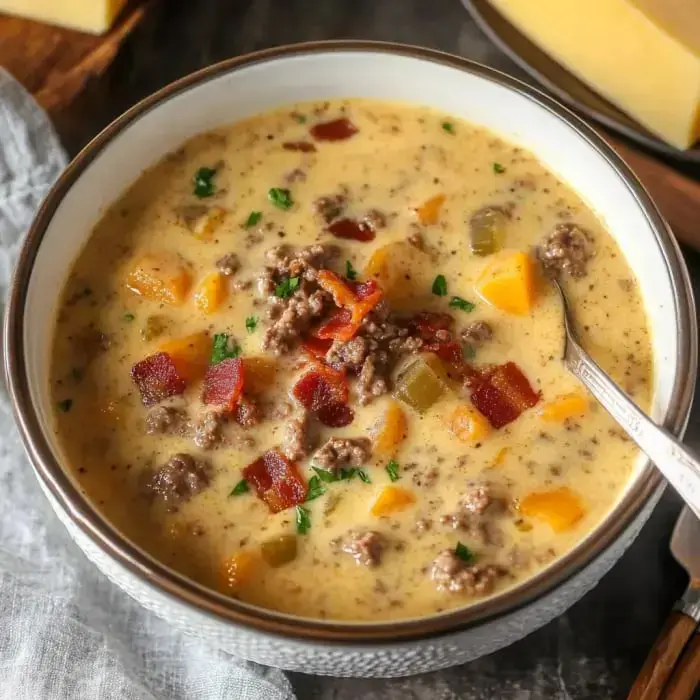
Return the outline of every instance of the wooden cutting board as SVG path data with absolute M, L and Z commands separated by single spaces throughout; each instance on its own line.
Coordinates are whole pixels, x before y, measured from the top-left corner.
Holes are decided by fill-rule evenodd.
M 140 3 L 130 3 L 124 10 L 111 30 L 105 35 L 97 36 L 14 17 L 0 14 L 0 66 L 4 67 L 31 92 L 40 104 L 54 117 L 71 105 L 92 80 L 102 76 L 116 56 L 121 45 L 144 17 L 145 5 Z

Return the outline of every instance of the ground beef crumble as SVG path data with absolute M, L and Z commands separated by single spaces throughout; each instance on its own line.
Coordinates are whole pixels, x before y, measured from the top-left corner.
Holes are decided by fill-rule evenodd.
M 314 244 L 294 251 L 290 246 L 283 245 L 273 248 L 266 253 L 267 264 L 259 274 L 257 280 L 257 287 L 259 295 L 265 298 L 268 306 L 267 316 L 270 323 L 264 334 L 262 348 L 278 355 L 286 354 L 292 350 L 303 333 L 332 306 L 331 297 L 316 284 L 318 270 L 326 267 L 337 253 L 337 247 Z M 299 278 L 299 285 L 288 298 L 281 298 L 275 294 L 278 285 L 292 278 Z
M 430 566 L 430 577 L 435 582 L 437 590 L 453 593 L 465 593 L 469 595 L 485 595 L 492 591 L 497 580 L 506 574 L 506 570 L 500 566 L 489 564 L 470 564 L 459 558 L 453 550 L 447 549 L 439 553 Z
M 320 468 L 328 470 L 335 470 L 342 467 L 362 467 L 371 456 L 371 441 L 367 438 L 340 438 L 332 437 L 314 454 L 313 463 Z
M 329 224 L 336 219 L 342 216 L 347 205 L 348 193 L 346 189 L 336 194 L 319 197 L 313 203 L 314 212 L 322 219 L 325 224 Z
M 159 405 L 151 409 L 148 413 L 145 420 L 147 434 L 153 435 L 158 434 L 181 434 L 186 430 L 187 422 L 187 415 L 185 411 L 179 408 Z
M 209 450 L 219 446 L 222 440 L 222 434 L 221 429 L 222 425 L 225 421 L 225 417 L 221 413 L 211 410 L 205 410 L 193 426 L 194 430 L 193 440 L 196 445 L 202 449 Z
M 309 455 L 313 449 L 313 441 L 308 413 L 304 412 L 301 416 L 289 420 L 285 425 L 284 433 L 281 450 L 287 458 L 293 461 L 297 461 L 303 459 Z
M 326 355 L 326 362 L 331 365 L 338 368 L 348 368 L 354 370 L 360 369 L 368 353 L 368 343 L 366 339 L 360 335 L 346 342 L 335 340 L 333 344 Z
M 208 462 L 194 457 L 186 453 L 176 453 L 151 475 L 147 482 L 147 487 L 150 492 L 162 500 L 169 510 L 173 510 L 207 487 L 210 483 L 211 468 Z
M 592 234 L 586 229 L 574 223 L 558 223 L 554 229 L 542 242 L 537 250 L 537 254 L 545 270 L 553 275 L 566 274 L 579 278 L 587 275 L 587 266 L 594 253 Z
M 228 253 L 217 260 L 216 265 L 217 269 L 225 276 L 232 276 L 240 269 L 241 265 L 240 260 L 235 253 Z
M 502 546 L 503 541 L 503 534 L 497 522 L 499 516 L 503 515 L 505 511 L 505 503 L 503 498 L 494 494 L 492 486 L 487 482 L 470 482 L 465 492 L 458 501 L 457 509 L 453 512 L 440 516 L 440 523 L 456 530 L 460 530 L 468 533 L 470 537 L 488 545 Z
M 385 539 L 380 533 L 369 530 L 364 531 L 356 530 L 351 530 L 342 541 L 341 547 L 342 551 L 352 556 L 358 565 L 370 567 L 376 566 L 380 563 L 382 553 L 386 545 Z
M 483 345 L 491 340 L 493 336 L 493 330 L 490 324 L 484 321 L 477 321 L 469 324 L 460 331 L 460 339 L 467 345 L 475 349 Z

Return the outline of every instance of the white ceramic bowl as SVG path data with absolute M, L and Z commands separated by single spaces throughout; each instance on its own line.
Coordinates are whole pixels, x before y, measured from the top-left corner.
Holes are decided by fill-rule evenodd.
M 652 414 L 678 436 L 686 425 L 696 374 L 696 329 L 692 295 L 684 262 L 666 224 L 633 174 L 591 129 L 551 99 L 505 75 L 462 59 L 419 48 L 361 42 L 335 42 L 279 48 L 218 64 L 181 80 L 140 103 L 108 127 L 73 161 L 46 199 L 21 252 L 6 317 L 5 350 L 7 376 L 23 437 L 38 478 L 58 515 L 84 552 L 107 576 L 145 606 L 180 627 L 231 652 L 261 663 L 312 673 L 365 676 L 397 676 L 437 669 L 469 660 L 512 643 L 563 612 L 599 581 L 634 539 L 656 503 L 663 485 L 658 473 L 642 458 L 629 486 L 608 518 L 569 554 L 521 586 L 463 611 L 395 624 L 345 624 L 303 620 L 250 607 L 210 591 L 161 565 L 119 534 L 91 507 L 61 464 L 51 425 L 52 407 L 49 392 L 49 353 L 57 295 L 73 262 L 102 212 L 148 167 L 192 135 L 290 102 L 356 96 L 427 104 L 489 128 L 535 153 L 551 170 L 568 183 L 603 217 L 640 280 L 653 330 L 655 386 Z

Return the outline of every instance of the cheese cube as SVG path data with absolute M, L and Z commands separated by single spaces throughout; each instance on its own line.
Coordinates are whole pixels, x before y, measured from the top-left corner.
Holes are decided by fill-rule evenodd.
M 606 98 L 667 142 L 681 149 L 687 148 L 700 139 L 700 5 L 697 0 L 490 0 L 491 4 L 513 24 L 552 57 Z
M 102 34 L 108 30 L 128 0 L 0 0 L 0 12 L 21 16 L 42 22 L 59 25 L 78 30 L 95 34 Z

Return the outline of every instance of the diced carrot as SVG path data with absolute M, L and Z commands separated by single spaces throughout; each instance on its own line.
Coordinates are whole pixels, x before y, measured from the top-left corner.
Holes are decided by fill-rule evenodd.
M 560 423 L 571 417 L 583 415 L 587 410 L 589 406 L 589 402 L 586 396 L 581 393 L 570 393 L 563 394 L 544 404 L 538 412 L 543 421 Z
M 217 206 L 212 206 L 200 217 L 194 223 L 192 229 L 193 235 L 201 241 L 211 241 L 216 231 L 223 222 L 228 212 L 224 208 Z
M 170 340 L 160 345 L 159 350 L 168 354 L 172 359 L 180 375 L 189 382 L 193 382 L 202 378 L 206 372 L 210 359 L 212 347 L 212 339 L 206 331 Z
M 507 313 L 518 315 L 525 315 L 530 312 L 535 302 L 536 288 L 535 268 L 531 257 L 526 253 L 518 251 L 504 251 L 493 258 L 484 268 L 477 279 L 476 288 L 481 297 L 489 303 Z
M 412 492 L 404 488 L 391 485 L 384 486 L 371 508 L 370 513 L 377 517 L 385 517 L 402 510 L 412 505 L 416 502 L 416 497 Z
M 264 356 L 250 356 L 243 359 L 246 381 L 246 393 L 254 394 L 262 394 L 271 389 L 275 379 L 278 367 L 276 362 L 273 358 Z
M 218 579 L 220 590 L 225 593 L 234 593 L 247 583 L 249 583 L 261 563 L 261 558 L 259 554 L 256 550 L 242 550 L 239 552 L 223 560 L 218 573 Z
M 490 431 L 490 426 L 488 420 L 474 408 L 465 404 L 461 404 L 451 413 L 447 417 L 446 422 L 449 429 L 461 442 L 470 443 L 474 443 L 480 441 L 488 435 Z
M 520 512 L 524 515 L 541 519 L 547 522 L 555 532 L 561 532 L 571 527 L 585 515 L 585 509 L 580 499 L 569 487 L 562 487 L 554 490 L 530 493 L 521 501 Z
M 133 292 L 149 300 L 176 306 L 184 302 L 191 287 L 192 279 L 188 266 L 182 258 L 175 254 L 163 251 L 158 253 L 146 254 L 135 262 L 128 275 L 126 285 Z
M 226 298 L 227 294 L 227 289 L 225 277 L 220 272 L 213 272 L 206 275 L 200 283 L 195 293 L 195 304 L 202 312 L 208 315 L 217 311 Z
M 438 194 L 428 199 L 415 209 L 416 214 L 421 224 L 426 225 L 432 225 L 437 223 L 438 221 L 441 208 L 446 198 L 444 194 Z
M 374 441 L 374 448 L 376 453 L 384 457 L 390 458 L 394 457 L 400 444 L 407 437 L 407 423 L 406 416 L 400 405 L 395 400 L 390 400 L 387 409 L 378 426 Z
M 389 266 L 390 250 L 393 244 L 389 244 L 378 249 L 373 253 L 365 267 L 364 273 L 366 277 L 377 279 L 383 287 L 389 275 Z

